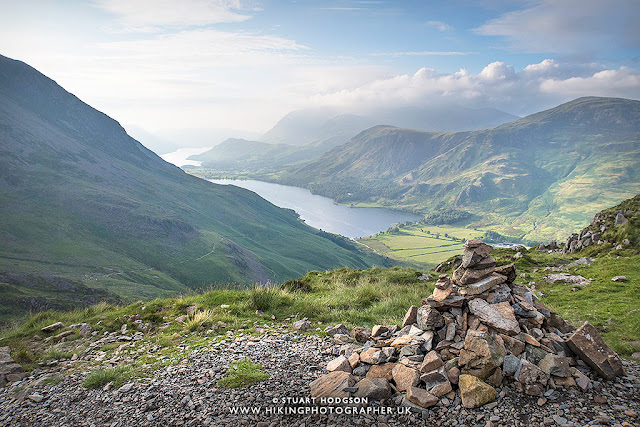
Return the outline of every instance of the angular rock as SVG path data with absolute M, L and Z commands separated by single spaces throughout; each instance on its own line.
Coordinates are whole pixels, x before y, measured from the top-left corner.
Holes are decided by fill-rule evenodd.
M 420 379 L 420 373 L 415 369 L 399 364 L 392 370 L 393 379 L 396 384 L 397 389 L 400 391 L 406 391 L 410 387 L 415 386 L 419 383 Z
M 393 369 L 399 364 L 389 362 L 391 363 L 386 363 L 377 365 L 373 365 L 366 374 L 366 378 L 384 378 L 389 381 L 393 380 Z
M 471 313 L 480 319 L 482 322 L 495 329 L 506 334 L 514 335 L 520 333 L 520 328 L 518 322 L 515 317 L 514 312 L 511 306 L 508 302 L 504 302 L 496 304 L 489 304 L 484 299 L 476 298 L 468 302 L 468 306 Z
M 52 332 L 62 328 L 65 326 L 62 322 L 57 322 L 55 323 L 54 323 L 42 328 L 41 329 L 42 332 Z
M 375 365 L 376 364 L 383 363 L 387 361 L 387 357 L 379 348 L 371 347 L 365 351 L 360 354 L 360 361 L 364 363 Z
M 435 301 L 431 296 L 427 298 L 422 298 L 423 305 L 428 305 L 433 308 L 440 309 L 448 309 L 454 307 L 462 307 L 464 303 L 465 299 L 463 296 L 456 295 L 452 295 L 447 298 L 441 301 Z
M 427 373 L 437 369 L 443 366 L 443 362 L 439 354 L 434 350 L 432 350 L 426 355 L 420 368 L 420 372 Z
M 502 339 L 507 352 L 513 354 L 514 356 L 518 356 L 524 351 L 525 347 L 525 342 L 519 340 L 513 337 L 507 335 L 501 334 L 499 335 Z
M 477 295 L 482 293 L 492 288 L 505 282 L 506 281 L 506 277 L 496 273 L 490 273 L 487 277 L 471 282 L 468 284 L 461 287 L 458 292 L 462 295 Z
M 334 371 L 315 380 L 310 384 L 311 393 L 311 397 L 319 398 L 324 397 L 340 397 L 338 398 L 350 397 L 350 393 L 348 391 L 344 391 L 345 388 L 351 387 L 355 384 L 355 380 L 351 374 L 343 371 Z
M 462 402 L 462 406 L 466 408 L 476 408 L 493 401 L 496 399 L 496 391 L 493 387 L 473 375 L 460 374 L 458 383 L 460 391 L 460 395 Z
M 371 333 L 371 337 L 376 338 L 381 336 L 389 332 L 389 328 L 385 326 L 381 325 L 376 325 L 372 328 Z
M 621 213 L 617 213 L 614 221 L 614 225 L 617 226 L 624 225 L 628 223 L 628 219 Z
M 460 267 L 454 271 L 453 276 L 454 281 L 460 286 L 463 287 L 470 285 L 470 284 L 478 282 L 490 276 L 494 272 L 494 268 L 492 267 L 477 270 L 473 269 L 467 269 Z M 485 292 L 483 291 L 479 291 L 478 293 Z
M 445 289 L 449 288 L 451 286 L 451 282 L 447 275 L 440 275 L 438 279 L 435 284 L 435 288 L 444 290 Z
M 538 347 L 527 344 L 525 347 L 525 351 L 527 360 L 534 364 L 538 365 L 547 355 L 551 354 L 538 345 Z
M 432 294 L 432 297 L 434 301 L 439 302 L 449 297 L 453 291 L 453 288 L 454 287 L 450 286 L 444 289 L 436 288 L 435 288 Z
M 504 358 L 502 369 L 503 374 L 507 376 L 514 376 L 520 367 L 521 359 L 520 359 L 512 354 L 507 354 Z
M 298 330 L 302 332 L 308 331 L 311 327 L 311 323 L 310 322 L 307 318 L 304 318 L 300 320 L 293 323 L 292 326 L 294 330 Z
M 351 338 L 352 336 L 356 341 L 364 343 L 370 340 L 371 338 L 371 329 L 367 328 L 360 327 L 356 327 L 352 330 L 351 334 Z
M 363 397 L 375 400 L 385 400 L 392 396 L 392 389 L 387 379 L 378 377 L 379 378 L 365 378 L 359 381 L 355 386 L 358 390 L 352 395 L 355 397 Z
M 343 355 L 338 357 L 327 363 L 327 369 L 329 372 L 338 371 L 342 371 L 346 372 L 351 373 L 352 369 L 348 359 Z
M 571 376 L 570 366 L 568 357 L 560 356 L 553 354 L 549 353 L 538 363 L 538 367 L 547 373 L 553 376 L 558 377 L 562 377 L 566 378 Z
M 586 322 L 567 339 L 567 343 L 571 350 L 576 354 L 599 375 L 604 378 L 610 380 L 616 377 L 624 374 L 622 362 L 618 355 L 608 347 L 596 329 L 588 322 Z
M 421 344 L 408 344 L 410 345 L 406 345 L 400 349 L 399 356 L 397 357 L 408 357 L 412 356 L 421 355 L 422 353 L 422 348 Z
M 435 396 L 441 397 L 447 394 L 452 391 L 452 387 L 445 370 L 443 365 L 441 367 L 425 374 L 420 377 L 421 381 L 425 383 L 425 389 Z
M 519 368 L 513 377 L 523 385 L 525 393 L 534 396 L 542 396 L 550 376 L 534 364 L 526 360 L 522 360 Z
M 420 337 L 415 335 L 408 335 L 408 334 L 396 338 L 391 342 L 390 346 L 394 348 L 399 349 L 405 346 L 412 344 L 420 344 L 425 340 Z
M 350 365 L 352 369 L 356 367 L 359 363 L 360 362 L 360 358 L 359 354 L 354 352 L 348 358 L 349 365 Z
M 494 386 L 495 387 L 500 387 L 502 383 L 503 379 L 503 374 L 502 369 L 499 367 L 494 370 L 494 371 L 486 380 L 487 383 Z
M 408 401 L 423 408 L 428 408 L 437 404 L 439 400 L 438 398 L 427 391 L 423 389 L 416 387 L 411 387 L 407 388 L 407 393 L 406 397 Z
M 444 325 L 444 319 L 438 310 L 428 305 L 423 305 L 418 309 L 417 314 L 417 326 L 424 331 L 437 329 Z
M 342 324 L 339 324 L 334 326 L 330 326 L 325 329 L 325 332 L 329 335 L 334 336 L 337 334 L 345 335 L 349 336 L 349 331 L 346 327 L 346 326 Z
M 469 374 L 481 378 L 486 378 L 491 375 L 496 368 L 502 366 L 505 354 L 504 348 L 499 345 L 493 337 L 488 333 L 476 330 L 468 330 L 466 336 L 463 349 L 461 350 L 458 363 L 462 374 Z
M 515 266 L 512 262 L 511 264 L 496 267 L 495 272 L 504 276 L 507 277 L 507 282 L 511 283 L 515 281 L 517 274 Z
M 402 327 L 404 328 L 405 326 L 415 324 L 417 320 L 416 321 L 417 317 L 418 307 L 414 305 L 412 305 L 406 313 L 402 323 Z

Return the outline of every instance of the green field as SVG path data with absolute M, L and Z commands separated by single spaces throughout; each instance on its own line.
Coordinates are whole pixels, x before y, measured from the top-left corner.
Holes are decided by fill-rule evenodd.
M 407 225 L 395 231 L 382 232 L 370 237 L 358 239 L 359 242 L 369 247 L 382 255 L 398 260 L 413 263 L 434 265 L 462 252 L 464 240 L 479 238 L 483 235 L 483 231 L 471 228 L 466 228 L 462 226 L 440 225 Z

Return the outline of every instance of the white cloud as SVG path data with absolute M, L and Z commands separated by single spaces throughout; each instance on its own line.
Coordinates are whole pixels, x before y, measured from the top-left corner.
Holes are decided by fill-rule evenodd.
M 243 22 L 251 17 L 243 12 L 247 8 L 241 0 L 112 0 L 94 0 L 95 6 L 117 15 L 121 24 L 133 28 L 145 28 L 151 26 L 195 26 L 229 22 Z
M 441 21 L 428 21 L 427 20 L 426 25 L 434 27 L 440 31 L 443 32 L 452 31 L 453 27 Z
M 346 109 L 359 110 L 381 106 L 426 105 L 436 105 L 440 103 L 456 103 L 469 106 L 494 106 L 509 112 L 522 115 L 535 112 L 581 96 L 608 96 L 640 99 L 640 71 L 625 67 L 615 70 L 607 70 L 589 71 L 584 68 L 573 69 L 569 66 L 560 64 L 553 60 L 547 59 L 537 64 L 532 64 L 517 73 L 512 66 L 502 62 L 494 62 L 487 65 L 479 74 L 472 74 L 463 69 L 455 73 L 441 74 L 430 68 L 422 68 L 412 75 L 405 74 L 376 80 L 358 87 L 315 95 L 311 99 L 315 105 L 326 105 L 339 106 Z
M 509 12 L 488 22 L 476 29 L 477 33 L 490 36 L 502 36 L 507 38 L 514 48 L 534 52 L 588 52 L 594 54 L 607 49 L 628 48 L 636 48 L 640 43 L 640 32 L 637 25 L 640 20 L 640 2 L 636 0 L 543 0 L 530 7 L 521 10 Z

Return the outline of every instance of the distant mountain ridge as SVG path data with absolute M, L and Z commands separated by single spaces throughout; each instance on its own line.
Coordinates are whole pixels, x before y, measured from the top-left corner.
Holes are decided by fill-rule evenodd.
M 305 225 L 292 211 L 279 209 L 250 191 L 231 186 L 218 186 L 190 175 L 167 163 L 128 135 L 116 121 L 89 106 L 31 67 L 21 62 L 0 56 L 0 256 L 0 277 L 11 277 L 11 282 L 0 283 L 3 294 L 0 316 L 17 309 L 28 311 L 30 298 L 41 297 L 38 309 L 64 302 L 51 283 L 76 283 L 79 290 L 85 285 L 126 301 L 151 298 L 215 284 L 262 282 L 295 278 L 310 270 L 322 270 L 341 266 L 364 267 L 385 261 L 381 258 L 361 252 L 347 242 L 334 243 L 335 238 Z M 37 278 L 62 277 L 71 281 L 41 280 Z
M 424 212 L 446 209 L 465 210 L 485 218 L 478 225 L 499 224 L 505 234 L 532 239 L 564 238 L 562 229 L 582 227 L 595 212 L 640 192 L 640 102 L 628 99 L 584 97 L 491 129 L 457 132 L 428 132 L 384 126 L 378 126 L 365 130 L 343 145 L 276 178 L 279 182 L 306 187 L 343 203 L 366 202 Z
M 341 145 L 360 132 L 371 127 L 384 124 L 407 128 L 434 131 L 454 131 L 480 129 L 492 127 L 517 119 L 518 117 L 493 108 L 480 108 L 476 109 L 457 106 L 436 106 L 426 107 L 379 108 L 371 113 L 361 114 L 351 114 L 339 113 L 336 109 L 325 108 L 298 110 L 288 113 L 270 130 L 262 136 L 259 140 L 274 144 L 305 145 L 316 142 L 324 142 L 334 146 Z

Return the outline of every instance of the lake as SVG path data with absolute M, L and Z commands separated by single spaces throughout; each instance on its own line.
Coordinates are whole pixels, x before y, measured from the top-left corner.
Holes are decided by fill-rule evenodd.
M 308 189 L 253 180 L 233 180 L 218 179 L 209 181 L 219 184 L 228 185 L 235 185 L 252 191 L 279 207 L 294 209 L 307 224 L 318 229 L 352 238 L 369 236 L 385 230 L 397 223 L 418 220 L 419 216 L 382 208 L 356 208 L 337 204 L 331 199 L 317 195 L 313 195 Z
M 196 147 L 194 148 L 181 148 L 173 152 L 165 154 L 159 155 L 162 159 L 179 167 L 186 166 L 186 165 L 193 166 L 200 166 L 202 161 L 187 160 L 188 157 L 192 155 L 201 154 L 211 149 L 213 147 Z

